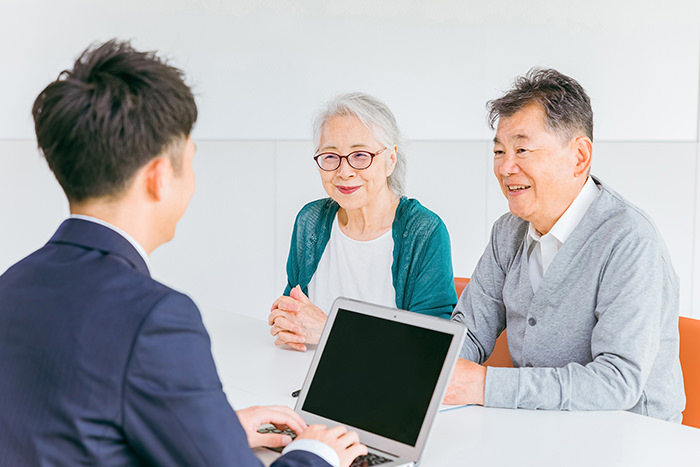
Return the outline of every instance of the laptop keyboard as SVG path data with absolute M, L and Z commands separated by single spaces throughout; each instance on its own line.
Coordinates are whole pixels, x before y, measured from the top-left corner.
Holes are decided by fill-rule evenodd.
M 290 436 L 293 440 L 297 437 L 296 432 L 294 432 L 291 428 L 287 428 L 283 430 L 278 428 L 273 425 L 262 425 L 256 430 L 260 433 L 266 433 L 285 434 Z M 284 447 L 268 447 L 266 448 L 281 453 Z
M 368 453 L 367 455 L 359 456 L 354 460 L 350 467 L 372 467 L 390 462 L 392 460 L 373 453 Z M 257 431 L 261 433 L 270 433 L 285 434 L 289 435 L 292 439 L 296 439 L 296 432 L 288 428 L 281 430 L 272 425 L 261 425 Z M 279 452 L 283 451 L 283 447 L 274 448 L 270 447 L 269 449 Z
M 386 463 L 391 462 L 391 459 L 386 458 L 373 453 L 369 453 L 369 454 L 357 457 L 353 462 L 350 467 L 367 467 L 379 465 Z

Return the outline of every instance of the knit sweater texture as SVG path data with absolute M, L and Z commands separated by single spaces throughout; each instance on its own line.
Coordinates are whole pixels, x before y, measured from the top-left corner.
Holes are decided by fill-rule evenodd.
M 583 218 L 555 256 L 535 294 L 530 283 L 525 242 L 529 222 L 507 213 L 494 224 L 489 242 L 453 314 L 453 319 L 464 323 L 469 330 L 461 356 L 481 364 L 488 358 L 500 333 L 507 327 L 508 346 L 515 368 L 487 368 L 484 405 L 496 407 L 565 410 L 626 410 L 670 421 L 680 422 L 685 399 L 679 355 L 679 283 L 664 243 L 650 218 L 594 177 L 600 191 Z
M 457 299 L 454 284 L 449 233 L 439 216 L 421 205 L 417 200 L 401 197 L 392 226 L 392 237 L 394 242 L 392 270 L 393 285 L 395 290 L 395 301 L 398 308 L 449 319 Z M 340 206 L 330 197 L 311 202 L 302 208 L 295 221 L 287 264 L 288 283 L 283 294 L 289 295 L 292 287 L 300 285 L 304 294 L 308 293 L 308 286 L 329 240 L 333 221 Z

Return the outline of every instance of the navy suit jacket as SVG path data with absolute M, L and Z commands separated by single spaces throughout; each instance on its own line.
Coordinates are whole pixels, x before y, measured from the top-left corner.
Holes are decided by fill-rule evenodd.
M 210 350 L 210 341 L 197 308 L 190 298 L 153 280 L 142 257 L 124 237 L 102 225 L 79 219 L 67 219 L 45 246 L 8 269 L 0 278 L 0 465 L 128 465 L 261 466 L 248 445 L 246 435 L 224 394 Z M 294 451 L 278 459 L 273 466 L 329 466 L 320 457 L 305 451 Z

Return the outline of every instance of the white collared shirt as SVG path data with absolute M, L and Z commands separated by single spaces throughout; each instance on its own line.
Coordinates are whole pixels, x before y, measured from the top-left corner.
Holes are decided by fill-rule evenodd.
M 83 220 L 95 223 L 101 225 L 110 229 L 117 233 L 127 240 L 137 251 L 143 259 L 148 270 L 150 270 L 150 265 L 147 253 L 144 249 L 134 238 L 124 231 L 113 225 L 101 219 L 90 216 L 75 214 L 71 214 L 70 218 Z
M 533 291 L 536 292 L 550 264 L 563 244 L 580 222 L 599 191 L 590 175 L 580 192 L 571 204 L 547 234 L 541 236 L 533 226 L 529 224 L 526 246 L 528 253 L 528 270 Z

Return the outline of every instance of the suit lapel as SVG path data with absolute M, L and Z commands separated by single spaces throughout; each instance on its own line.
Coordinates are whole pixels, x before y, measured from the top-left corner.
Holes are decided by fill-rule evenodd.
M 114 230 L 96 223 L 80 219 L 67 219 L 61 225 L 48 243 L 67 244 L 100 251 L 119 256 L 135 269 L 150 277 L 148 268 L 143 258 L 129 241 Z

